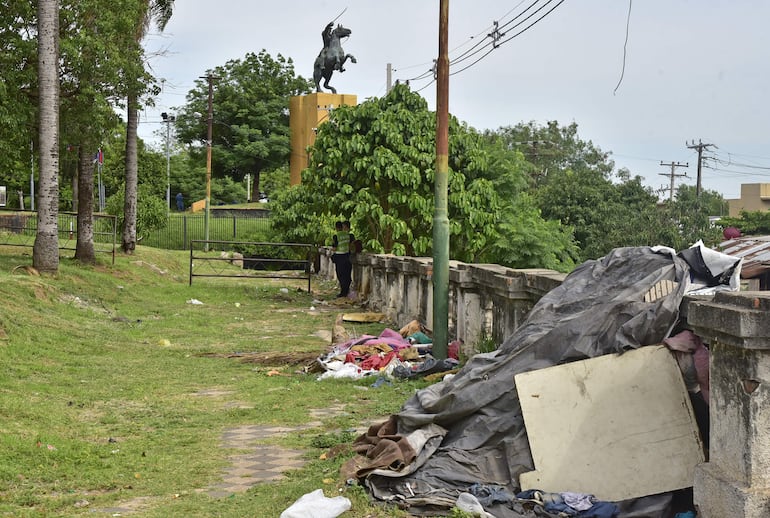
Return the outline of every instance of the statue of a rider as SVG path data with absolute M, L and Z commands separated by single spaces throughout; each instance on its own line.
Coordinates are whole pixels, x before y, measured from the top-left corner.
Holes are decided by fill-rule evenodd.
M 345 53 L 340 44 L 340 39 L 347 37 L 351 34 L 351 31 L 339 24 L 334 30 L 334 22 L 329 22 L 325 27 L 322 33 L 323 47 L 316 60 L 314 66 L 314 79 L 318 92 L 322 91 L 320 87 L 321 79 L 324 79 L 324 86 L 336 94 L 336 90 L 328 84 L 333 71 L 345 72 L 344 65 L 348 59 L 355 64 L 356 60 L 355 57 Z

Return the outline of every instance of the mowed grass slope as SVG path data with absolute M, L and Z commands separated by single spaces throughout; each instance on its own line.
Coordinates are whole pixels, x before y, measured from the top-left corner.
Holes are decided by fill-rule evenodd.
M 346 488 L 338 479 L 338 468 L 351 453 L 328 460 L 320 458 L 332 444 L 351 442 L 348 430 L 396 412 L 421 382 L 403 382 L 372 389 L 373 379 L 316 381 L 316 374 L 302 374 L 301 365 L 282 359 L 276 365 L 240 361 L 233 353 L 280 352 L 290 357 L 312 357 L 327 351 L 329 333 L 339 312 L 352 309 L 318 301 L 333 298 L 337 285 L 313 279 L 313 294 L 305 293 L 306 280 L 264 279 L 198 279 L 188 286 L 188 254 L 140 247 L 133 256 L 118 256 L 114 265 L 104 256 L 97 266 L 83 266 L 63 257 L 57 276 L 40 276 L 31 271 L 31 248 L 0 247 L 0 516 L 68 516 L 110 514 L 110 508 L 132 508 L 131 516 L 231 516 L 276 517 L 302 495 L 321 487 L 328 497 L 343 493 L 353 500 L 353 510 L 345 516 L 407 516 L 400 511 L 372 505 L 361 488 Z M 227 498 L 210 498 L 204 490 L 218 483 L 233 451 L 221 447 L 222 433 L 230 427 L 260 424 L 299 426 L 312 421 L 310 410 L 341 405 L 346 413 L 326 420 L 323 425 L 270 440 L 277 445 L 306 450 L 307 467 L 288 473 L 286 480 L 265 484 Z M 348 329 L 357 334 L 378 334 L 386 324 L 374 324 Z

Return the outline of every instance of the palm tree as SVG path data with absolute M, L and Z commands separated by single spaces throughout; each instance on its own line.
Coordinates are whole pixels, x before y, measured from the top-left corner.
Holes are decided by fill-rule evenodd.
M 138 172 L 137 148 L 138 102 L 140 93 L 138 86 L 130 90 L 127 100 L 127 121 L 125 167 L 125 184 L 124 223 L 122 233 L 122 249 L 124 253 L 131 254 L 135 249 L 137 240 L 136 231 Z M 174 0 L 144 0 L 144 8 L 136 30 L 136 41 L 140 42 L 144 37 L 153 20 L 160 31 L 164 30 L 173 13 Z
M 39 167 L 38 214 L 37 230 L 33 250 L 33 266 L 40 272 L 57 272 L 59 263 L 58 242 L 58 204 L 59 192 L 58 179 L 59 157 L 59 98 L 60 90 L 58 64 L 59 50 L 59 0 L 38 0 L 38 72 L 39 94 L 39 148 L 40 152 Z

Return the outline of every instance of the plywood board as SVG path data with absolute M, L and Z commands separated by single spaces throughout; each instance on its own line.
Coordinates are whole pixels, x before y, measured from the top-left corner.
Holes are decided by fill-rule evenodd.
M 385 314 L 381 313 L 346 313 L 342 317 L 343 321 L 349 322 L 366 323 L 370 323 L 379 322 L 385 318 Z
M 665 346 L 648 346 L 619 355 L 614 354 L 515 375 L 515 379 L 536 471 L 521 474 L 519 481 L 522 489 L 537 489 L 549 492 L 576 492 L 592 494 L 601 500 L 616 501 L 664 492 L 692 486 L 695 466 L 705 460 L 689 398 L 677 363 Z

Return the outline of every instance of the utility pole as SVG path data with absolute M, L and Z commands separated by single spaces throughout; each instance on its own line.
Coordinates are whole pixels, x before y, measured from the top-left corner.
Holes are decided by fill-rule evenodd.
M 686 143 L 686 147 L 690 149 L 697 149 L 698 153 L 697 176 L 696 197 L 700 197 L 702 188 L 702 168 L 703 152 L 710 147 L 717 147 L 713 144 L 703 144 L 700 138 L 697 144 L 693 141 L 689 144 Z
M 448 184 L 448 95 L 449 73 L 448 44 L 449 0 L 440 0 L 439 33 L 439 51 L 437 63 L 436 128 L 436 164 L 434 194 L 433 239 L 433 344 L 432 353 L 439 361 L 448 357 L 448 313 L 449 257 Z
M 175 116 L 164 112 L 160 114 L 166 126 L 166 145 L 167 179 L 167 189 L 166 193 L 167 211 L 169 215 L 171 206 L 170 187 L 170 124 L 175 121 Z
M 391 63 L 387 63 L 386 74 L 386 95 L 391 91 L 392 87 L 392 65 Z
M 208 253 L 209 245 L 209 226 L 210 214 L 211 192 L 212 152 L 213 124 L 213 82 L 215 77 L 210 74 L 205 77 L 200 78 L 207 79 L 208 87 L 207 146 L 206 177 L 206 191 L 205 206 L 204 229 L 204 237 L 205 243 L 204 250 Z
M 662 166 L 670 166 L 671 172 L 667 174 L 665 173 L 659 173 L 660 175 L 665 176 L 670 176 L 670 200 L 673 201 L 674 192 L 675 184 L 675 177 L 687 177 L 687 173 L 681 174 L 675 174 L 675 168 L 680 167 L 689 167 L 688 163 L 683 164 L 676 162 L 665 163 L 661 161 L 660 164 Z

